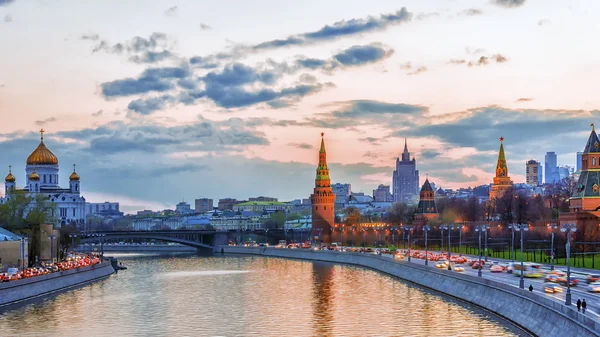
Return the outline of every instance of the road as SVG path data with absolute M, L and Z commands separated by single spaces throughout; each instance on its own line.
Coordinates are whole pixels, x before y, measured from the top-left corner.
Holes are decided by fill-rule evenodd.
M 580 279 L 579 286 L 571 287 L 572 301 L 572 305 L 576 306 L 577 299 L 586 299 L 587 305 L 587 309 L 586 313 L 600 321 L 600 293 L 587 292 L 587 281 L 582 277 L 583 272 L 577 269 L 571 268 L 571 277 Z M 534 291 L 540 293 L 561 303 L 565 303 L 567 288 L 559 285 L 563 289 L 562 293 L 549 294 L 544 292 L 544 285 L 550 284 L 557 285 L 554 283 L 544 282 L 543 278 L 536 279 L 532 278 L 524 278 L 526 290 L 530 284 L 534 286 Z M 519 287 L 520 277 L 505 272 L 497 273 L 493 273 L 489 271 L 489 265 L 482 267 L 482 277 L 514 286 Z M 474 269 L 467 264 L 464 264 L 464 274 L 468 274 L 474 276 L 478 276 L 478 269 Z M 425 265 L 425 260 L 421 259 L 411 258 L 411 263 Z M 429 261 L 429 267 L 435 268 L 436 261 Z M 562 266 L 554 269 L 566 272 L 566 267 Z M 489 261 L 510 262 L 505 260 L 497 259 L 488 259 Z M 462 255 L 470 259 L 479 258 L 474 256 Z M 438 270 L 444 270 L 449 273 L 455 273 L 455 271 L 448 271 L 446 268 Z M 383 254 L 386 256 L 393 258 L 392 254 Z M 550 271 L 549 265 L 545 271 Z

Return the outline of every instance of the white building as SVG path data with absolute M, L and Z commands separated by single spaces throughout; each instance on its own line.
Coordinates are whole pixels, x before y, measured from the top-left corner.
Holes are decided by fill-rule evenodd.
M 44 130 L 41 130 L 41 140 L 39 145 L 29 156 L 26 161 L 26 172 L 25 186 L 22 188 L 16 188 L 16 180 L 9 165 L 9 172 L 5 179 L 5 196 L 0 198 L 0 204 L 4 204 L 10 199 L 11 195 L 14 191 L 25 191 L 29 197 L 35 197 L 38 195 L 44 195 L 48 200 L 56 206 L 51 215 L 56 225 L 77 224 L 84 224 L 86 216 L 85 198 L 80 195 L 80 177 L 75 170 L 75 165 L 73 165 L 74 169 L 69 178 L 69 188 L 62 188 L 58 185 L 59 179 L 59 168 L 58 159 L 45 145 L 43 139 Z
M 86 214 L 91 215 L 89 214 L 108 215 L 116 214 L 120 213 L 119 206 L 119 202 L 106 202 L 102 203 L 86 203 L 85 208 L 86 210 Z
M 175 212 L 182 215 L 187 215 L 195 213 L 195 211 L 191 209 L 191 205 L 190 204 L 183 201 L 176 205 L 176 208 Z

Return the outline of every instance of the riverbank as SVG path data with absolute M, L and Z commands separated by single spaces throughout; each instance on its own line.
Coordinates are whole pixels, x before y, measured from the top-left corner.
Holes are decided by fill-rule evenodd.
M 183 252 L 196 253 L 197 249 L 193 247 L 182 245 L 169 245 L 156 244 L 152 245 L 104 245 L 103 252 L 117 252 L 121 253 L 130 252 Z M 101 250 L 100 245 L 95 245 L 85 244 L 77 247 L 76 251 L 85 252 L 100 252 Z
M 491 280 L 439 270 L 402 261 L 393 260 L 373 254 L 368 254 L 328 251 L 319 251 L 300 249 L 283 249 L 259 247 L 240 247 L 225 246 L 215 251 L 230 254 L 241 254 L 331 262 L 361 266 L 382 272 L 443 293 L 493 312 L 538 336 L 548 337 L 569 335 L 578 336 L 600 336 L 600 323 L 562 304 L 534 293 Z
M 38 276 L 4 283 L 0 283 L 0 310 L 16 304 L 46 296 L 107 277 L 116 272 L 110 261 L 105 261 L 95 265 Z

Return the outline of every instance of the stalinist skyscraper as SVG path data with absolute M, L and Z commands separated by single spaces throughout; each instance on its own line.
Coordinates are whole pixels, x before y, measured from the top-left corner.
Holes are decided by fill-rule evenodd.
M 322 138 L 319 153 L 319 161 L 316 173 L 315 185 L 313 193 L 311 196 L 312 228 L 313 237 L 320 237 L 323 243 L 331 243 L 331 229 L 334 225 L 335 212 L 334 211 L 335 195 L 332 191 L 330 180 L 329 171 L 326 159 L 326 152 L 324 142 L 324 133 L 321 133 Z
M 396 169 L 393 173 L 393 198 L 394 202 L 399 202 L 410 203 L 415 202 L 419 191 L 419 172 L 416 168 L 416 161 L 414 157 L 411 159 L 407 146 L 407 142 L 405 138 L 405 144 L 401 159 L 397 157 L 396 165 Z

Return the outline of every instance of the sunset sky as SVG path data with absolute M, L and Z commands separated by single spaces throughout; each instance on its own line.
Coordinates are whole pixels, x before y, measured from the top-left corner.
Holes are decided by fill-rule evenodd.
M 106 0 L 102 1 L 58 0 L 0 0 L 0 172 L 11 164 L 19 187 L 25 182 L 25 160 L 39 143 L 39 129 L 44 127 L 46 144 L 60 158 L 62 186 L 66 186 L 73 162 L 82 178 L 82 194 L 91 202 L 120 201 L 124 211 L 170 208 L 183 199 L 232 197 L 242 199 L 263 194 L 285 200 L 308 197 L 313 189 L 320 134 L 324 131 L 332 182 L 351 183 L 353 191 L 371 192 L 380 183 L 390 184 L 396 157 L 401 154 L 405 137 L 422 175 L 445 189 L 492 183 L 500 139 L 503 135 L 510 176 L 517 182 L 524 182 L 525 161 L 533 158 L 543 162 L 546 151 L 556 151 L 559 164 L 575 166 L 576 152 L 583 150 L 592 122 L 600 123 L 598 36 L 600 31 L 595 14 L 600 12 L 600 1 L 524 0 L 442 0 L 246 1 Z

